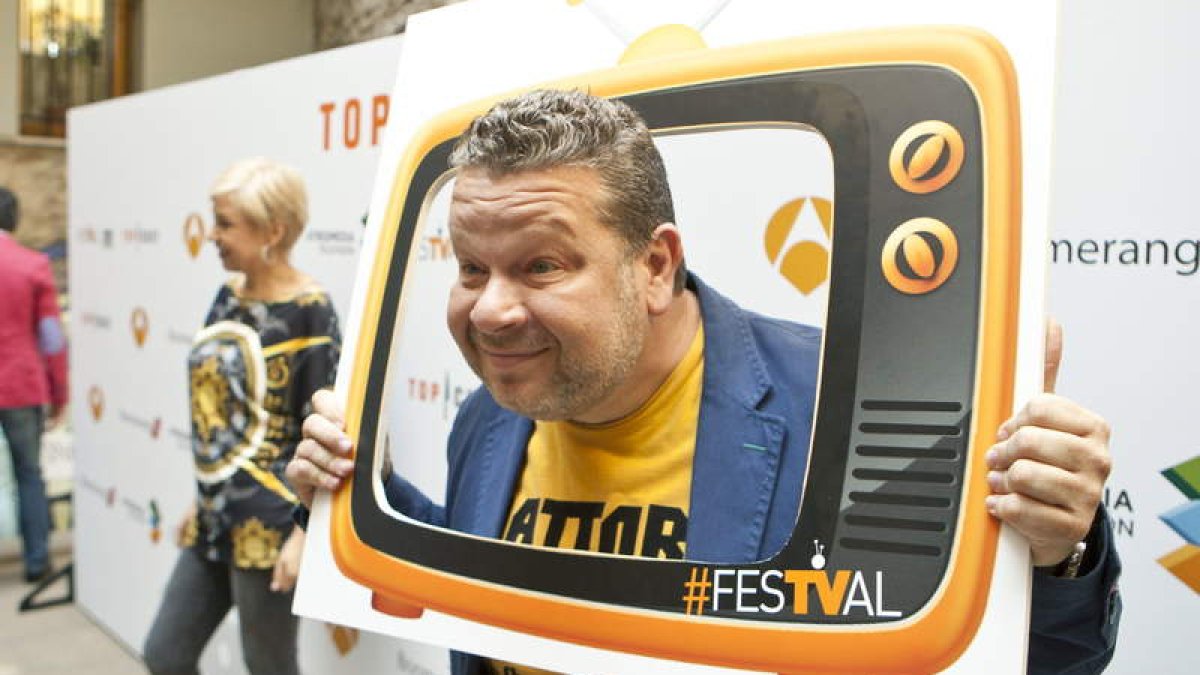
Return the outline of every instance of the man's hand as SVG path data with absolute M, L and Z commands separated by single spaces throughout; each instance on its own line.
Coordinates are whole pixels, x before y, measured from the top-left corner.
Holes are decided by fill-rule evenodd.
M 272 578 L 270 584 L 270 591 L 284 593 L 291 591 L 295 584 L 299 571 L 305 536 L 304 531 L 298 527 L 294 527 L 291 534 L 284 544 L 272 572 Z
M 1062 328 L 1052 320 L 1047 323 L 1045 381 L 1046 393 L 1036 396 L 998 430 L 997 443 L 987 452 L 988 482 L 994 494 L 987 497 L 987 507 L 990 513 L 1012 526 L 1029 539 L 1034 566 L 1054 565 L 1065 559 L 1090 530 L 1112 462 L 1108 449 L 1110 430 L 1105 420 L 1095 413 L 1053 393 L 1062 351 Z
M 295 491 L 298 498 L 307 508 L 311 506 L 316 488 L 321 487 L 332 491 L 338 489 L 344 480 L 352 474 L 353 463 L 348 457 L 353 445 L 344 432 L 343 410 L 330 390 L 318 390 L 312 398 L 314 412 L 305 419 L 302 426 L 303 439 L 297 447 L 294 457 L 286 469 L 286 476 Z

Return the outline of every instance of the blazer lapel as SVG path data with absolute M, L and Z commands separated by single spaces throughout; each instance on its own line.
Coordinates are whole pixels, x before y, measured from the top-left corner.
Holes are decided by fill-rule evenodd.
M 761 557 L 761 544 L 777 476 L 786 426 L 783 418 L 757 409 L 773 387 L 742 310 L 692 276 L 700 302 L 705 332 L 704 379 L 693 469 L 687 543 L 687 558 L 713 562 L 748 562 Z

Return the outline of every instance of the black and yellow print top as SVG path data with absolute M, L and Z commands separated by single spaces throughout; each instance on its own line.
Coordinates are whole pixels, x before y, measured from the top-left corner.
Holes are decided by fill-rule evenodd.
M 239 568 L 268 569 L 274 565 L 281 545 L 292 527 L 291 512 L 297 499 L 283 477 L 285 468 L 301 438 L 300 428 L 314 390 L 332 384 L 340 351 L 340 334 L 335 311 L 326 292 L 314 286 L 285 301 L 271 302 L 241 299 L 231 284 L 222 286 L 206 318 L 205 327 L 195 336 L 188 360 L 192 425 L 192 445 L 199 493 L 195 529 L 185 537 L 208 559 L 229 562 Z
M 504 539 L 525 544 L 655 558 L 682 559 L 686 552 L 687 525 L 703 375 L 703 329 L 701 325 L 683 359 L 649 399 L 633 413 L 617 421 L 601 425 L 583 425 L 565 421 L 538 422 L 528 444 L 525 464 L 504 530 Z M 487 666 L 498 675 L 539 675 L 551 672 L 492 658 Z

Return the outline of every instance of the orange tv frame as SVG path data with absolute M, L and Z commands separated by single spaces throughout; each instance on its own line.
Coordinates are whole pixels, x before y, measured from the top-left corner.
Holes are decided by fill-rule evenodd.
M 393 341 L 405 311 L 405 284 L 429 202 L 450 175 L 447 155 L 467 123 L 501 96 L 438 115 L 417 133 L 399 162 L 369 280 L 348 397 L 347 430 L 357 440 L 354 475 L 333 500 L 332 543 L 336 562 L 345 575 L 373 590 L 376 609 L 413 618 L 425 609 L 554 639 L 662 658 L 782 673 L 930 672 L 949 666 L 970 643 L 983 618 L 1000 527 L 985 511 L 985 452 L 1011 408 L 1018 300 L 1020 201 L 1019 112 L 1015 73 L 1004 47 L 983 31 L 954 27 L 923 27 L 830 35 L 690 52 L 622 66 L 546 85 L 581 89 L 623 100 L 641 112 L 655 133 L 694 133 L 731 126 L 803 125 L 823 135 L 833 154 L 834 222 L 828 311 L 815 419 L 800 510 L 791 540 L 772 558 L 735 564 L 648 559 L 534 547 L 440 529 L 397 514 L 380 501 L 382 406 Z

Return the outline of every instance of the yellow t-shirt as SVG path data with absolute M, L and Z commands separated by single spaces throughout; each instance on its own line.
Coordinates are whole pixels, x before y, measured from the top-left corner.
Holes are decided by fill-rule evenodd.
M 527 544 L 646 557 L 682 559 L 685 553 L 691 482 L 703 373 L 703 330 L 701 326 L 684 357 L 660 387 L 639 409 L 619 420 L 601 425 L 585 425 L 564 421 L 538 422 L 528 444 L 526 463 L 502 534 L 506 540 Z M 550 672 L 492 659 L 491 666 L 496 675 L 532 675 Z

